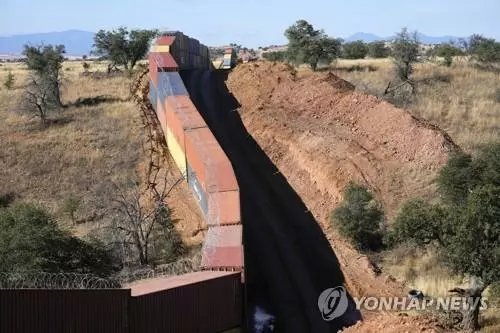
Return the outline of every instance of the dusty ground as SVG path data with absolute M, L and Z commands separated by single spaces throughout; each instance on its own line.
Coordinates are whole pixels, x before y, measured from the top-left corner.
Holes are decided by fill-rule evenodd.
M 409 112 L 397 108 L 374 97 L 355 91 L 352 85 L 329 73 L 321 73 L 300 77 L 288 65 L 259 62 L 239 66 L 232 72 L 227 82 L 228 87 L 242 105 L 240 112 L 246 127 L 296 190 L 323 228 L 341 263 L 350 292 L 355 295 L 396 295 L 405 293 L 405 286 L 390 276 L 375 274 L 368 259 L 360 254 L 332 230 L 329 219 L 330 213 L 340 201 L 342 188 L 351 180 L 367 185 L 382 203 L 389 219 L 393 217 L 399 206 L 409 198 L 418 196 L 434 198 L 434 182 L 437 172 L 446 161 L 448 153 L 457 147 L 443 131 L 411 116 Z M 399 328 L 406 327 L 401 320 L 412 320 L 389 317 L 387 327 L 393 322 Z
M 448 154 L 456 146 L 445 133 L 412 117 L 409 113 L 371 96 L 353 91 L 353 86 L 331 74 L 322 73 L 302 78 L 295 75 L 293 70 L 285 65 L 260 62 L 238 66 L 230 76 L 227 83 L 229 88 L 242 105 L 241 112 L 245 125 L 293 186 L 322 225 L 343 264 L 352 292 L 361 294 L 368 293 L 383 293 L 392 289 L 384 276 L 376 278 L 367 261 L 345 242 L 339 239 L 330 228 L 329 215 L 339 201 L 343 187 L 351 180 L 366 184 L 382 203 L 388 216 L 392 217 L 400 204 L 409 198 L 418 196 L 433 197 L 435 174 L 446 161 Z M 361 276 L 370 276 L 374 279 L 360 280 Z
M 139 180 L 143 175 L 148 158 L 143 149 L 144 132 L 138 108 L 130 98 L 130 86 L 132 78 L 125 76 L 97 79 L 79 76 L 83 69 L 81 62 L 65 62 L 63 68 L 63 102 L 69 105 L 64 111 L 48 115 L 53 123 L 45 129 L 40 127 L 37 120 L 21 112 L 19 102 L 29 70 L 22 64 L 11 63 L 0 66 L 0 80 L 2 84 L 8 72 L 15 74 L 15 84 L 12 90 L 0 87 L 0 194 L 12 192 L 21 200 L 41 204 L 55 216 L 61 224 L 72 229 L 77 235 L 84 235 L 108 223 L 110 219 L 109 209 L 115 194 L 113 184 Z M 183 183 L 174 190 L 167 201 L 174 210 L 174 218 L 178 220 L 177 226 L 187 245 L 196 245 L 202 241 L 202 234 L 193 235 L 202 222 L 201 214 L 192 197 L 187 184 Z M 76 225 L 63 210 L 65 200 L 70 197 L 75 198 L 80 204 L 76 214 Z M 105 95 L 105 99 L 94 105 L 74 105 L 78 99 L 92 98 Z M 105 70 L 106 63 L 91 62 L 90 71 Z

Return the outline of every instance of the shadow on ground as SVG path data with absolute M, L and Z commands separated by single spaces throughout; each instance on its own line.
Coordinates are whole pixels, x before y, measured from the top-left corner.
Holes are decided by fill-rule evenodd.
M 237 110 L 239 103 L 224 85 L 228 75 L 228 71 L 187 71 L 181 73 L 191 98 L 218 140 L 233 165 L 240 189 L 240 195 L 245 255 L 245 276 L 247 327 L 249 332 L 267 332 L 256 328 L 259 324 L 255 317 L 256 313 L 263 312 L 266 318 L 273 318 L 275 328 L 274 332 L 289 332 L 306 333 L 335 332 L 360 320 L 361 316 L 350 296 L 346 294 L 347 312 L 330 321 L 323 320 L 318 304 L 318 298 L 324 290 L 344 285 L 344 278 L 338 261 L 329 243 L 318 224 L 301 199 L 246 129 Z M 336 299 L 329 299 L 333 301 L 325 306 L 331 309 L 337 306 Z

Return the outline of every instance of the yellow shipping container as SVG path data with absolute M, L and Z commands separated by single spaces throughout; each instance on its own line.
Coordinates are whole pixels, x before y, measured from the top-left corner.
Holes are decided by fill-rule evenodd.
M 157 45 L 153 46 L 153 52 L 163 52 L 167 53 L 170 52 L 170 46 L 168 45 Z
M 167 133 L 166 131 L 168 149 L 169 149 L 171 155 L 182 174 L 184 176 L 188 175 L 187 174 L 187 170 L 186 157 L 183 150 L 175 138 L 175 137 L 169 128 L 167 126 Z

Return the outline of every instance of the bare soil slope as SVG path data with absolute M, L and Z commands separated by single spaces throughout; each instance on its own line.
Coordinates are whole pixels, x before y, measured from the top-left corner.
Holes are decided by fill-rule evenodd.
M 450 151 L 457 148 L 446 133 L 411 116 L 407 111 L 399 109 L 374 97 L 354 91 L 354 86 L 330 73 L 319 73 L 302 79 L 287 65 L 268 62 L 259 62 L 239 66 L 231 73 L 227 82 L 228 87 L 241 104 L 241 114 L 246 127 L 301 197 L 322 226 L 340 260 L 350 291 L 355 295 L 398 294 L 403 292 L 403 286 L 390 277 L 376 275 L 367 259 L 352 248 L 348 243 L 337 236 L 330 226 L 329 215 L 341 199 L 341 191 L 350 180 L 366 184 L 383 204 L 389 218 L 393 217 L 398 207 L 408 198 L 420 196 L 432 198 L 434 191 L 434 180 L 437 172 L 446 161 Z

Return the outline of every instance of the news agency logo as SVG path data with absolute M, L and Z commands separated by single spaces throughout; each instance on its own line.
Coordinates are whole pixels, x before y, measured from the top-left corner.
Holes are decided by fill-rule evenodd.
M 424 297 L 422 293 L 419 298 L 412 295 L 405 297 L 367 297 L 353 298 L 357 310 L 374 311 L 424 311 L 427 309 L 432 309 L 448 311 L 463 311 L 476 309 L 483 310 L 488 308 L 487 299 L 483 297 L 479 298 L 475 298 L 460 296 L 456 296 L 432 298 Z M 347 310 L 349 302 L 346 291 L 341 285 L 336 287 L 327 289 L 322 292 L 318 299 L 318 306 L 322 316 L 325 321 L 331 321 L 344 315 Z
M 341 286 L 337 286 L 337 287 L 324 290 L 320 295 L 318 299 L 318 306 L 320 310 L 322 317 L 325 321 L 331 321 L 336 318 L 340 317 L 347 311 L 348 305 L 348 300 L 345 288 Z

